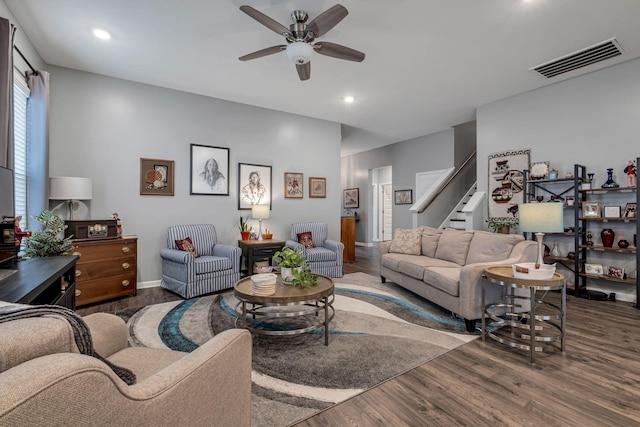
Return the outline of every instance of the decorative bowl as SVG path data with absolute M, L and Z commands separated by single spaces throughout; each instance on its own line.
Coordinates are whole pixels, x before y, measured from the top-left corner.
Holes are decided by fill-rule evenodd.
M 512 269 L 514 277 L 517 278 L 537 280 L 548 280 L 552 278 L 555 272 L 556 268 L 556 264 L 541 264 L 538 269 L 535 268 L 536 262 L 529 262 L 527 263 L 512 264 Z
M 263 240 L 271 240 L 273 235 L 272 233 L 262 233 L 262 236 Z

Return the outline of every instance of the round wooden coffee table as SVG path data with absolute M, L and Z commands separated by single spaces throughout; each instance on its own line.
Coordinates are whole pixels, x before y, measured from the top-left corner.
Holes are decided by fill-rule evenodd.
M 253 295 L 252 288 L 251 275 L 238 281 L 234 286 L 234 295 L 239 301 L 236 307 L 236 316 L 235 325 L 249 330 L 254 333 L 268 335 L 288 335 L 301 334 L 324 326 L 325 345 L 328 345 L 328 332 L 329 324 L 335 313 L 333 306 L 334 298 L 334 283 L 331 278 L 323 275 L 318 275 L 317 285 L 302 288 L 282 284 L 281 275 L 277 274 L 276 292 L 272 295 L 267 296 Z M 281 325 L 278 319 L 286 319 L 289 318 L 299 318 L 305 321 L 300 325 Z

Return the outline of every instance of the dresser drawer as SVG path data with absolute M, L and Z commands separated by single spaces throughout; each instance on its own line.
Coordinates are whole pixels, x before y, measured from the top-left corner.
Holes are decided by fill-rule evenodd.
M 135 273 L 136 269 L 136 258 L 132 254 L 121 258 L 110 259 L 106 261 L 85 261 L 76 265 L 76 282 L 83 282 L 96 279 L 124 274 L 131 272 Z
M 90 244 L 85 245 L 81 244 L 75 244 L 79 247 L 75 248 L 71 254 L 76 255 L 80 257 L 76 264 L 93 261 L 103 261 L 110 258 L 116 258 L 136 254 L 136 241 L 119 240 L 115 240 L 106 244 Z
M 136 295 L 137 284 L 135 271 L 127 274 L 87 281 L 83 282 L 79 281 L 76 284 L 76 305 L 82 305 L 100 301 L 111 298 L 128 295 Z
M 283 248 L 254 248 L 253 251 L 253 256 L 256 257 L 272 257 L 276 252 L 281 250 Z

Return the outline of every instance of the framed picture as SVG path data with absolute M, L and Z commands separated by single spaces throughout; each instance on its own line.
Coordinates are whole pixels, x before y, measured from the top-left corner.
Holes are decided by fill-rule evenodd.
M 195 144 L 190 144 L 191 153 L 190 162 L 190 171 L 191 175 L 190 184 L 190 195 L 229 195 L 228 177 L 229 175 L 229 148 L 208 146 Z
M 531 179 L 547 179 L 549 176 L 549 169 L 550 161 L 545 161 L 543 162 L 536 162 L 531 165 L 529 177 Z
M 524 170 L 530 170 L 530 149 L 518 149 L 495 153 L 488 155 L 488 191 L 490 195 L 488 202 L 489 214 L 487 219 L 499 222 L 514 222 L 514 216 L 509 210 L 523 202 L 524 198 Z
M 151 159 L 147 158 L 140 158 L 140 195 L 147 195 L 174 196 L 174 160 Z
M 355 208 L 359 208 L 359 188 L 353 188 L 351 189 L 347 189 L 343 190 L 343 208 L 348 209 Z
M 314 177 L 309 177 L 309 198 L 326 198 L 326 178 Z
M 251 209 L 252 205 L 257 204 L 267 204 L 271 207 L 272 183 L 272 170 L 271 166 L 253 164 L 239 163 L 238 168 L 238 209 L 243 210 Z
M 625 218 L 635 218 L 636 216 L 636 203 L 627 203 L 624 210 L 624 214 L 623 214 Z
M 608 266 L 606 275 L 612 277 L 620 279 L 624 279 L 624 268 L 621 268 L 612 266 Z
M 603 274 L 603 266 L 599 264 L 587 264 L 589 263 L 585 264 L 585 273 L 589 275 L 593 275 L 602 276 Z
M 285 172 L 284 175 L 285 194 L 285 198 L 303 198 L 303 174 L 296 172 Z
M 619 206 L 605 206 L 604 209 L 604 217 L 607 218 L 620 218 L 621 214 L 621 207 Z
M 588 218 L 599 218 L 601 215 L 600 204 L 597 202 L 583 202 L 582 206 L 583 216 L 583 217 Z
M 412 204 L 412 191 L 413 190 L 410 189 L 406 190 L 398 190 L 394 191 L 394 196 L 395 204 L 397 205 Z

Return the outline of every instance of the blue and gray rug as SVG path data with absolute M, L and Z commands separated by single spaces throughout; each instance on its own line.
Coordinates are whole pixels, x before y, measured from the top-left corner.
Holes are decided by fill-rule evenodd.
M 285 426 L 305 418 L 449 351 L 478 337 L 465 331 L 464 321 L 393 284 L 382 284 L 378 278 L 362 273 L 355 273 L 336 280 L 335 316 L 330 325 L 329 346 L 325 346 L 323 331 L 319 330 L 299 335 L 278 337 L 253 335 L 253 372 L 252 425 L 257 426 Z M 189 352 L 222 331 L 234 327 L 236 300 L 231 291 L 220 294 L 147 306 L 132 314 L 128 320 L 131 345 L 173 349 Z

